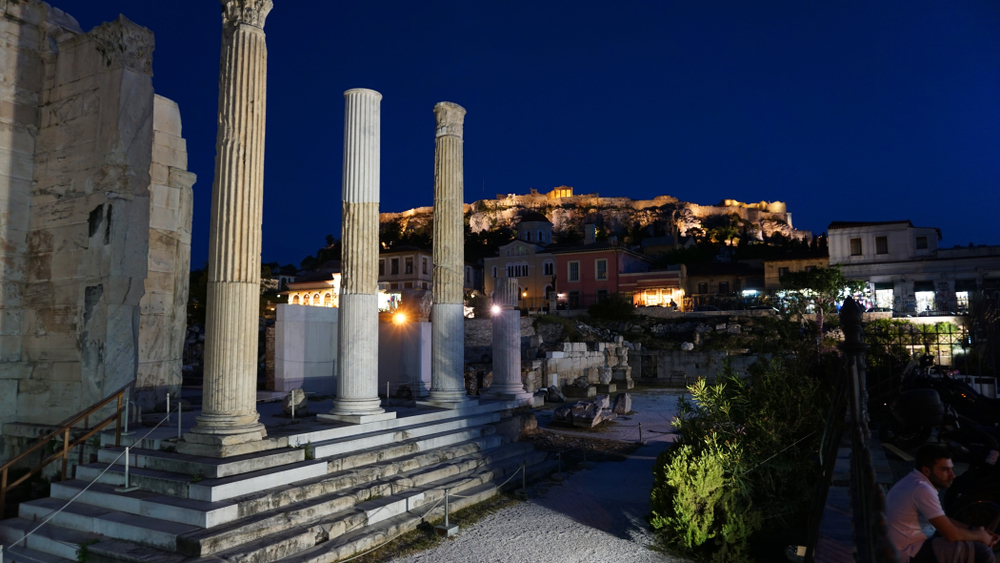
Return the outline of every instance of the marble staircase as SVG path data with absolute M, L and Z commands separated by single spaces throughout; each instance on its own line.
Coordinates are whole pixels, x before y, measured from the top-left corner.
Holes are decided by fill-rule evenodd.
M 282 427 L 284 447 L 223 459 L 172 453 L 170 441 L 128 436 L 130 485 L 139 490 L 120 492 L 125 482 L 123 447 L 106 446 L 99 451 L 97 463 L 77 466 L 75 479 L 53 483 L 50 497 L 20 504 L 19 517 L 0 522 L 0 540 L 4 545 L 4 562 L 47 563 L 76 561 L 82 548 L 91 562 L 126 561 L 133 563 L 231 562 L 266 563 L 277 561 L 333 562 L 377 545 L 425 520 L 442 516 L 445 490 L 450 490 L 452 511 L 486 499 L 511 477 L 504 489 L 520 488 L 519 469 L 525 464 L 529 480 L 555 470 L 544 454 L 525 443 L 507 443 L 494 426 L 517 405 L 502 401 L 483 401 L 459 410 L 424 408 L 399 409 L 396 419 L 363 425 L 327 425 L 316 423 Z M 14 547 L 9 547 L 50 518 L 48 522 Z

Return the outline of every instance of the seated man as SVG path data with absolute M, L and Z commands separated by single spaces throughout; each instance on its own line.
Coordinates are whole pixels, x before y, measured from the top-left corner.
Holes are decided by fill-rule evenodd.
M 885 504 L 889 538 L 899 554 L 902 563 L 994 563 L 995 559 L 991 548 L 998 540 L 997 534 L 980 528 L 973 529 L 946 516 L 941 506 L 938 491 L 948 488 L 955 478 L 950 452 L 945 446 L 929 444 L 923 446 L 917 451 L 914 470 L 894 485 L 887 495 Z

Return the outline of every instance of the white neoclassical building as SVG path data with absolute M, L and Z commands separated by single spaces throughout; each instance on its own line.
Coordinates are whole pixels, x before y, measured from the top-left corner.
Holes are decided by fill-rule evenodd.
M 1000 246 L 974 245 L 940 248 L 941 230 L 931 227 L 915 227 L 909 220 L 881 222 L 833 222 L 828 226 L 830 265 L 839 265 L 847 278 L 868 281 L 874 306 L 900 315 L 927 314 L 936 312 L 963 313 L 967 311 L 970 292 L 983 291 L 1000 293 Z

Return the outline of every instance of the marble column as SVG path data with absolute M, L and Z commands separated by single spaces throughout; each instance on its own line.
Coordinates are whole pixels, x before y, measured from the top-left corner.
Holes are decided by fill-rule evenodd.
M 223 18 L 217 146 L 212 196 L 206 315 L 205 363 L 202 411 L 195 426 L 178 446 L 178 451 L 222 457 L 255 451 L 266 434 L 256 409 L 258 323 L 265 125 L 267 53 L 263 26 L 272 6 L 271 0 L 222 0 Z
M 342 202 L 342 272 L 339 309 L 337 398 L 329 415 L 319 415 L 320 419 L 362 423 L 394 418 L 395 414 L 381 408 L 378 393 L 378 280 L 380 168 L 380 93 L 367 89 L 352 89 L 345 92 L 345 118 Z
M 516 308 L 518 302 L 519 284 L 517 278 L 498 278 L 492 298 L 492 338 L 493 360 L 493 382 L 487 394 L 516 399 L 529 399 L 532 395 L 525 390 L 521 377 L 520 313 Z
M 466 110 L 459 105 L 449 102 L 439 102 L 434 108 L 436 123 L 434 185 L 432 345 L 432 385 L 429 398 L 432 403 L 458 405 L 468 400 L 464 380 L 464 235 L 463 209 L 464 197 L 463 127 Z

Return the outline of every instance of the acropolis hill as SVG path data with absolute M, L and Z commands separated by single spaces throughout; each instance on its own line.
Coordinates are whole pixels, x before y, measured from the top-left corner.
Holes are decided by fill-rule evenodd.
M 533 189 L 527 194 L 497 194 L 496 199 L 483 199 L 464 205 L 464 213 L 473 232 L 515 226 L 519 217 L 530 211 L 542 212 L 553 224 L 553 230 L 557 233 L 571 230 L 582 231 L 583 223 L 592 222 L 602 225 L 611 232 L 622 232 L 630 228 L 646 228 L 652 226 L 656 234 L 677 233 L 683 237 L 693 228 L 711 229 L 715 220 L 731 219 L 734 215 L 744 222 L 755 225 L 758 236 L 771 236 L 778 232 L 789 238 L 809 237 L 812 233 L 793 229 L 792 214 L 788 212 L 784 202 L 770 202 L 748 203 L 727 199 L 716 205 L 702 205 L 681 201 L 665 194 L 649 200 L 635 200 L 625 197 L 602 197 L 597 193 L 574 196 L 573 187 L 559 186 L 545 194 Z M 426 227 L 433 214 L 433 207 L 420 207 L 397 213 L 380 213 L 382 225 L 397 219 L 403 231 L 417 231 Z

